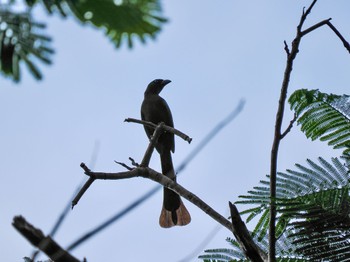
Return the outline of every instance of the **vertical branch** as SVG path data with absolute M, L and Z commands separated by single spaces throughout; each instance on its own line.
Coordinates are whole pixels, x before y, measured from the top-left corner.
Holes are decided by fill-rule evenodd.
M 269 262 L 276 262 L 276 251 L 275 247 L 276 241 L 276 231 L 275 227 L 276 221 L 276 186 L 277 164 L 278 153 L 280 142 L 282 138 L 281 129 L 282 125 L 285 105 L 290 78 L 293 67 L 293 63 L 296 56 L 299 51 L 299 47 L 301 39 L 303 35 L 301 30 L 307 16 L 311 11 L 317 0 L 314 0 L 307 10 L 304 10 L 299 23 L 297 27 L 297 34 L 295 38 L 292 43 L 292 48 L 289 52 L 289 49 L 285 47 L 287 55 L 287 60 L 280 95 L 276 117 L 274 133 L 274 138 L 271 151 L 270 176 L 270 214 L 269 237 Z
M 153 151 L 158 140 L 158 139 L 164 130 L 164 125 L 165 125 L 162 121 L 155 129 L 149 144 L 142 161 L 140 165 L 142 167 L 148 167 Z

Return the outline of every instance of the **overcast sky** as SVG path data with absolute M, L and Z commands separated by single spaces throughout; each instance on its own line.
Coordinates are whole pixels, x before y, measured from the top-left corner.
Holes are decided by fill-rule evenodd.
M 303 7 L 312 1 L 277 0 L 213 1 L 162 1 L 165 16 L 170 19 L 156 39 L 144 45 L 137 43 L 132 51 L 124 47 L 117 50 L 102 32 L 87 26 L 82 26 L 73 18 L 63 19 L 47 16 L 40 6 L 34 10 L 37 20 L 48 21 L 48 30 L 54 39 L 53 46 L 56 50 L 53 66 L 47 67 L 39 64 L 45 80 L 37 82 L 24 69 L 21 84 L 14 84 L 8 79 L 0 78 L 0 167 L 1 181 L 0 186 L 1 212 L 0 261 L 21 261 L 22 257 L 31 255 L 33 248 L 11 225 L 13 216 L 21 214 L 31 223 L 48 233 L 57 217 L 70 199 L 78 184 L 87 179 L 79 166 L 82 161 L 89 165 L 95 143 L 100 144 L 94 170 L 111 172 L 124 170 L 114 160 L 128 163 L 128 156 L 140 162 L 148 142 L 141 125 L 122 122 L 127 117 L 139 118 L 144 89 L 152 79 L 161 78 L 173 80 L 161 93 L 172 109 L 175 126 L 193 138 L 193 142 L 189 144 L 177 138 L 173 158 L 175 167 L 188 155 L 215 124 L 230 113 L 243 97 L 246 101 L 244 111 L 214 139 L 191 163 L 178 179 L 179 183 L 201 198 L 223 215 L 228 215 L 228 201 L 235 201 L 263 179 L 268 172 L 276 110 L 286 59 L 283 41 L 292 42 Z M 158 221 L 163 195 L 159 192 L 144 204 L 72 252 L 79 259 L 86 257 L 89 262 L 106 261 L 163 261 L 176 262 L 190 254 L 217 224 L 208 216 L 188 201 L 184 201 L 193 218 L 189 226 L 163 229 L 158 226 Z M 300 88 L 319 89 L 323 92 L 349 95 L 350 69 L 350 57 L 337 37 L 325 26 L 306 36 L 302 41 L 291 79 L 289 94 Z M 119 181 L 96 181 L 69 215 L 55 238 L 65 248 L 87 231 L 113 215 L 153 187 L 155 182 L 140 178 Z M 279 154 L 278 170 L 283 171 L 296 163 L 305 164 L 307 158 L 314 160 L 320 155 L 326 159 L 339 154 L 324 143 L 308 141 L 298 127 L 294 127 L 282 142 Z M 336 4 L 332 1 L 319 1 L 304 26 L 310 26 L 331 16 L 333 24 L 350 40 L 349 0 L 338 0 Z M 205 248 L 230 248 L 224 238 L 233 236 L 223 227 Z M 158 154 L 154 154 L 150 167 L 160 171 Z M 287 106 L 284 125 L 288 125 L 292 115 Z

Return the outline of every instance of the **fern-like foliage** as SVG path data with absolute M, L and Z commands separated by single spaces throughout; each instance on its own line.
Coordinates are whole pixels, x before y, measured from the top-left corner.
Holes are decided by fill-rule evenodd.
M 13 0 L 6 4 L 0 4 L 0 72 L 18 82 L 20 79 L 20 62 L 23 61 L 27 66 L 36 79 L 41 79 L 42 75 L 32 58 L 35 57 L 47 64 L 51 63 L 51 55 L 54 51 L 49 46 L 51 38 L 41 33 L 46 24 L 35 22 L 31 17 L 31 11 L 34 6 L 39 5 L 43 5 L 49 14 L 58 14 L 62 17 L 73 16 L 82 23 L 92 25 L 104 32 L 109 39 L 119 48 L 123 43 L 127 44 L 129 48 L 133 47 L 135 39 L 139 39 L 141 43 L 145 43 L 149 39 L 154 39 L 160 31 L 167 19 L 162 16 L 162 10 L 159 0 L 25 0 L 24 2 L 28 7 L 28 11 L 21 13 L 16 13 L 10 9 L 17 4 L 17 1 Z
M 74 0 L 26 0 L 27 4 L 30 6 L 40 3 L 44 5 L 49 14 L 58 13 L 64 17 L 71 15 L 75 16 L 80 22 L 90 24 L 102 29 L 117 47 L 120 47 L 122 43 L 127 42 L 128 47 L 132 48 L 134 38 L 138 38 L 142 43 L 146 42 L 147 37 L 154 38 L 160 32 L 162 25 L 168 20 L 161 15 L 161 6 L 159 0 L 86 0 L 82 1 Z
M 307 159 L 307 167 L 296 163 L 296 170 L 286 170 L 286 172 L 277 172 L 277 192 L 276 201 L 278 214 L 277 218 L 276 235 L 277 239 L 276 252 L 280 259 L 297 259 L 289 261 L 322 261 L 345 261 L 344 259 L 350 257 L 350 218 L 349 173 L 349 160 L 344 155 L 345 161 L 333 157 L 330 162 L 320 157 L 318 163 Z M 267 252 L 269 246 L 267 241 L 269 220 L 269 175 L 266 180 L 260 181 L 260 186 L 255 187 L 244 196 L 240 196 L 241 200 L 235 202 L 239 204 L 252 205 L 253 207 L 241 213 L 248 215 L 248 222 L 256 217 L 259 219 L 252 235 L 261 248 Z M 242 261 L 242 253 L 238 254 L 239 250 L 235 242 L 233 250 L 209 250 L 209 254 L 200 257 L 204 259 L 219 259 L 219 254 L 226 257 L 221 257 L 222 261 Z
M 248 262 L 251 260 L 247 260 L 236 241 L 230 238 L 225 239 L 233 247 L 230 249 L 213 249 L 205 250 L 205 254 L 198 257 L 204 261 L 211 262 L 216 262 L 220 261 L 225 262 Z M 290 239 L 286 237 L 286 233 L 280 237 L 278 242 L 276 244 L 276 248 L 278 255 L 276 259 L 277 262 L 298 262 L 307 261 L 306 259 L 299 257 L 291 255 L 290 246 L 292 245 Z M 267 251 L 268 249 L 268 240 L 266 236 L 262 240 L 258 240 L 255 236 L 254 241 L 262 248 L 260 249 Z
M 310 90 L 303 89 L 295 91 L 290 97 L 289 102 L 292 110 L 294 110 L 298 117 L 298 122 L 301 126 L 301 129 L 307 137 L 313 140 L 318 139 L 322 141 L 328 141 L 328 144 L 332 146 L 336 149 L 343 149 L 344 153 L 350 152 L 350 105 L 349 96 L 346 95 L 340 96 L 332 94 L 326 94 L 316 90 Z
M 36 79 L 41 79 L 42 75 L 36 64 L 35 60 L 39 60 L 47 64 L 51 64 L 51 55 L 53 52 L 49 45 L 51 38 L 41 32 L 45 27 L 45 25 L 34 21 L 31 17 L 29 12 L 19 13 L 10 12 L 7 8 L 0 7 L 0 69 L 1 73 L 17 82 L 20 80 L 20 63 L 23 62 L 27 66 L 29 70 Z

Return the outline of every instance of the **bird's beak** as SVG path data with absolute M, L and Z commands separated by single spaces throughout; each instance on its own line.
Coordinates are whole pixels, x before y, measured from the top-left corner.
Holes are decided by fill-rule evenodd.
M 171 80 L 163 80 L 162 83 L 163 88 L 165 86 L 171 82 Z

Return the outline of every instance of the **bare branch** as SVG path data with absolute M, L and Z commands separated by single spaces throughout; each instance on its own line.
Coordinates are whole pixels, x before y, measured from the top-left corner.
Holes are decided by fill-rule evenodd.
M 75 198 L 72 201 L 72 210 L 76 204 L 77 206 L 77 204 L 83 195 L 92 184 L 95 180 L 93 177 L 90 177 L 79 191 Z M 84 170 L 86 174 L 88 172 L 90 171 L 83 162 L 81 165 L 81 166 Z
M 158 183 L 151 189 L 137 198 L 124 208 L 111 217 L 107 219 L 97 226 L 88 231 L 72 243 L 67 249 L 69 251 L 74 249 L 106 228 L 116 222 L 141 204 L 152 196 L 162 188 Z M 198 144 L 176 169 L 177 171 L 177 175 L 183 171 L 188 164 L 215 136 L 225 127 L 233 120 L 237 117 L 242 110 L 245 103 L 244 99 L 241 99 L 238 104 L 232 112 L 226 117 L 217 124 Z M 131 160 L 133 166 L 138 167 L 140 166 L 131 158 L 128 158 Z M 186 262 L 190 259 L 185 259 Z
M 305 8 L 304 6 L 303 11 L 298 27 L 297 25 L 298 35 L 301 31 L 301 29 L 307 17 L 311 12 L 312 9 L 315 4 L 316 4 L 317 0 L 314 0 L 306 11 L 305 12 Z
M 319 28 L 320 27 L 325 25 L 328 24 L 331 19 L 331 18 L 324 20 L 308 28 L 301 32 L 301 35 L 304 36 L 309 33 Z
M 303 35 L 302 32 L 302 27 L 307 17 L 318 0 L 314 0 L 307 10 L 303 9 L 303 12 L 299 23 L 297 27 L 297 33 L 292 43 L 292 47 L 287 58 L 287 61 L 281 88 L 280 95 L 276 117 L 275 124 L 274 138 L 271 151 L 270 172 L 270 214 L 269 237 L 269 262 L 276 262 L 276 236 L 276 230 L 275 226 L 276 222 L 276 214 L 277 214 L 275 201 L 276 197 L 276 187 L 277 165 L 278 152 L 281 139 L 282 139 L 281 129 L 282 125 L 285 106 L 290 79 L 291 73 L 293 69 L 293 63 L 296 56 L 299 51 L 299 46 Z
M 130 171 L 130 170 L 134 169 L 130 167 L 124 163 L 116 161 L 114 161 L 115 163 L 120 165 L 124 167 L 125 168 Z
M 130 178 L 135 177 L 142 176 L 140 170 L 142 170 L 142 168 L 141 167 L 132 169 L 133 170 L 128 171 L 112 173 L 100 172 L 94 172 L 89 169 L 86 165 L 85 163 L 81 163 L 80 165 L 82 169 L 84 169 L 86 175 L 95 180 L 95 179 L 102 180 L 117 180 Z
M 331 29 L 338 37 L 342 42 L 344 46 L 350 54 L 350 45 L 342 35 L 334 26 L 330 21 L 331 21 L 331 18 L 324 20 L 316 24 L 301 32 L 301 35 L 304 36 L 309 33 L 322 26 L 327 25 L 331 28 Z
M 147 167 L 149 164 L 154 148 L 158 139 L 163 132 L 164 130 L 165 125 L 163 122 L 159 124 L 155 129 L 147 149 L 141 162 L 140 166 L 145 167 Z
M 129 161 L 130 160 L 132 165 L 136 167 L 139 167 L 139 165 L 133 158 L 129 157 Z
M 344 46 L 348 51 L 350 54 L 350 45 L 340 33 L 333 25 L 329 20 L 327 23 L 327 24 L 340 39 L 343 43 Z
M 49 236 L 45 236 L 41 230 L 36 228 L 32 225 L 27 222 L 24 217 L 20 216 L 14 217 L 12 225 L 18 230 L 21 235 L 25 238 L 34 246 L 38 248 L 48 256 L 52 260 L 56 262 L 79 262 L 79 260 L 74 257 L 65 250 L 60 246 Z
M 95 178 L 93 179 L 116 180 L 137 177 L 141 177 L 150 179 L 176 192 L 182 197 L 186 199 L 198 207 L 207 214 L 223 226 L 232 232 L 236 237 L 238 242 L 241 246 L 243 250 L 250 250 L 251 246 L 256 246 L 259 254 L 264 254 L 266 259 L 267 255 L 257 247 L 252 239 L 248 240 L 247 236 L 241 237 L 239 229 L 237 232 L 237 227 L 242 227 L 241 224 L 233 226 L 231 222 L 224 217 L 212 208 L 197 196 L 179 184 L 170 179 L 162 174 L 157 172 L 149 167 L 145 167 L 141 166 L 130 171 L 113 173 L 97 172 L 90 171 L 90 170 L 83 162 L 81 166 L 84 170 L 86 175 Z M 257 261 L 264 261 L 261 257 L 261 260 L 254 260 Z M 245 246 L 249 244 L 249 247 Z
M 170 132 L 180 137 L 189 143 L 191 143 L 192 139 L 187 135 L 176 129 L 169 126 L 164 125 L 164 127 L 163 127 L 165 131 Z M 151 122 L 140 120 L 132 118 L 127 118 L 123 121 L 125 122 L 129 122 L 141 124 L 147 126 L 148 126 L 155 129 L 157 126 L 157 125 Z

